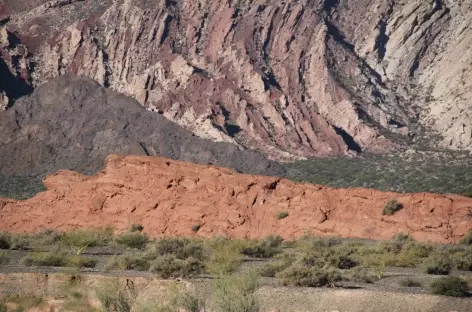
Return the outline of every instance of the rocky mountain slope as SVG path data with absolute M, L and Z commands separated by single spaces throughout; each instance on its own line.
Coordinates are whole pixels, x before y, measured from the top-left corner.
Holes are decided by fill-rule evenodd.
M 224 143 L 217 143 L 194 136 L 186 130 L 158 114 L 147 111 L 134 100 L 103 87 L 91 79 L 70 75 L 66 75 L 37 87 L 32 94 L 18 100 L 12 108 L 0 113 L 0 186 L 9 181 L 5 177 L 54 173 L 60 169 L 71 169 L 89 173 L 94 173 L 103 166 L 103 159 L 111 153 L 145 155 L 159 155 L 171 158 L 206 164 L 211 163 L 245 172 L 279 175 L 284 174 L 284 169 L 278 164 L 268 160 L 259 153 L 239 150 L 235 145 Z M 14 188 L 13 184 L 9 184 L 10 189 Z
M 66 230 L 77 227 L 101 227 L 110 225 L 119 230 L 127 230 L 131 224 L 142 224 L 147 232 L 153 236 L 170 235 L 195 235 L 209 237 L 217 235 L 239 238 L 258 238 L 271 234 L 279 234 L 286 238 L 294 238 L 310 232 L 316 235 L 327 235 L 376 239 L 390 239 L 395 233 L 407 233 L 419 241 L 455 242 L 472 229 L 472 199 L 453 195 L 436 195 L 427 193 L 409 194 L 399 194 L 363 189 L 336 189 L 310 184 L 301 184 L 278 178 L 238 174 L 232 170 L 175 161 L 159 157 L 123 156 L 107 156 L 105 169 L 95 176 L 86 176 L 69 171 L 63 171 L 48 177 L 44 182 L 48 190 L 25 201 L 18 201 L 5 199 L 0 201 L 0 230 L 12 232 L 32 232 L 45 227 Z M 405 207 L 391 216 L 383 216 L 382 211 L 388 201 L 395 197 Z M 276 218 L 277 212 L 287 212 L 286 218 Z
M 274 158 L 284 159 L 302 156 L 336 155 L 362 151 L 384 152 L 425 139 L 431 146 L 440 141 L 442 147 L 471 150 L 470 98 L 472 94 L 472 30 L 472 4 L 468 1 L 432 0 L 291 0 L 287 1 L 257 0 L 180 1 L 154 0 L 0 0 L 0 19 L 3 26 L 0 32 L 0 75 L 7 77 L 0 87 L 4 106 L 33 87 L 68 72 L 89 76 L 105 86 L 134 97 L 149 110 L 159 112 L 201 137 L 261 149 Z

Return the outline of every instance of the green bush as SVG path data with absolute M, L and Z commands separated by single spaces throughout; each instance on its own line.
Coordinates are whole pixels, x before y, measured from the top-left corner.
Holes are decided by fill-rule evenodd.
M 131 310 L 135 295 L 133 294 L 126 288 L 121 286 L 118 280 L 114 280 L 110 281 L 107 281 L 98 286 L 95 290 L 96 296 L 100 303 L 102 307 L 103 311 L 124 312 L 130 312 Z
M 186 259 L 192 257 L 199 260 L 203 260 L 205 256 L 203 246 L 201 242 L 197 240 L 193 240 L 186 238 L 163 238 L 157 241 L 152 245 L 147 254 L 148 257 L 154 258 L 160 255 L 166 255 L 170 254 L 174 256 L 179 259 Z
M 185 260 L 177 258 L 174 254 L 168 254 L 167 255 L 159 256 L 151 263 L 150 271 L 157 274 L 162 278 L 174 278 L 179 277 L 186 278 L 193 277 L 203 272 L 204 264 L 199 260 L 192 257 L 186 258 Z
M 5 252 L 0 252 L 0 265 L 4 265 L 9 263 L 10 262 L 10 258 L 9 258 L 7 253 Z
M 56 246 L 61 239 L 62 234 L 52 229 L 44 229 L 36 233 L 18 234 L 12 234 L 10 237 L 10 249 L 19 250 L 27 250 L 31 249 L 35 250 L 39 248 L 49 248 L 52 246 Z
M 363 268 L 358 267 L 351 270 L 347 271 L 343 274 L 343 279 L 347 279 L 349 281 L 361 283 L 368 283 L 368 284 L 372 283 L 376 280 L 376 276 L 374 275 L 364 268 Z
M 460 278 L 452 276 L 448 276 L 446 277 L 442 277 L 437 279 L 432 282 L 430 286 L 431 290 L 431 293 L 439 295 L 458 297 L 466 297 L 469 293 L 469 289 L 466 281 Z
M 210 256 L 205 262 L 206 271 L 211 274 L 218 275 L 224 275 L 232 273 L 242 264 L 244 258 L 241 252 L 241 247 L 239 242 L 231 240 L 223 239 L 218 239 L 209 242 L 211 250 Z
M 132 224 L 130 228 L 130 232 L 142 232 L 144 229 L 144 227 L 140 224 Z
M 216 305 L 219 307 L 222 312 L 256 312 L 260 311 L 260 305 L 256 296 L 256 292 L 259 287 L 259 280 L 254 272 L 246 273 L 248 274 L 226 277 L 219 278 L 214 282 L 213 291 Z
M 408 234 L 402 233 L 398 233 L 394 235 L 392 239 L 395 241 L 404 242 L 411 240 L 412 240 Z
M 426 260 L 423 265 L 424 269 L 424 272 L 428 274 L 441 275 L 447 275 L 451 272 L 452 268 L 452 260 L 449 256 L 445 255 L 436 255 Z
M 1 302 L 0 303 L 0 312 L 8 312 L 7 305 Z
M 340 273 L 336 270 L 332 269 L 325 269 L 313 267 L 308 267 L 298 264 L 294 264 L 281 272 L 277 273 L 276 277 L 281 280 L 284 285 L 288 285 L 308 287 L 334 286 L 336 282 L 340 281 L 341 277 Z
M 191 228 L 192 232 L 196 232 L 195 233 L 199 231 L 201 227 L 201 225 L 199 224 L 194 224 L 196 225 L 192 225 Z
M 276 219 L 279 220 L 286 218 L 289 216 L 289 213 L 285 211 L 280 211 L 276 213 Z
M 246 241 L 241 241 L 242 246 L 241 249 L 241 253 L 247 256 L 258 258 L 270 258 L 280 253 L 281 251 L 279 247 L 282 244 L 283 240 L 280 236 L 269 236 L 262 240 Z
M 69 256 L 66 258 L 66 262 L 65 266 L 79 268 L 93 268 L 96 266 L 97 260 L 92 258 L 83 257 L 75 255 L 73 256 Z
M 409 278 L 408 278 L 399 282 L 400 286 L 405 287 L 421 287 L 422 285 L 419 281 Z
M 472 245 L 472 230 L 470 230 L 466 236 L 460 241 L 461 244 L 468 245 Z
M 139 232 L 127 232 L 117 237 L 115 240 L 119 245 L 122 245 L 127 247 L 136 249 L 140 249 L 144 248 L 149 241 L 149 239 L 147 235 L 143 233 Z
M 295 256 L 294 255 L 284 254 L 280 254 L 280 255 L 276 257 L 275 261 L 272 261 L 266 264 L 261 268 L 259 270 L 259 274 L 264 277 L 275 277 L 277 273 L 282 271 L 289 267 L 295 260 Z
M 10 249 L 10 235 L 8 233 L 0 232 L 0 249 Z
M 108 261 L 106 268 L 110 270 L 128 270 L 147 271 L 150 267 L 150 263 L 145 257 L 137 255 L 124 255 L 118 256 L 111 257 Z
M 77 229 L 63 234 L 61 238 L 61 243 L 65 246 L 69 248 L 73 251 L 78 255 L 82 254 L 88 246 L 89 247 L 104 246 L 108 244 L 112 241 L 113 235 L 113 229 L 108 228 L 101 230 L 85 230 Z
M 48 266 L 59 267 L 66 266 L 67 262 L 67 256 L 64 252 L 56 251 L 50 252 L 38 252 L 32 253 L 28 255 L 21 259 L 21 263 L 26 266 Z
M 391 199 L 386 205 L 383 210 L 382 213 L 384 215 L 392 215 L 403 208 L 404 206 L 395 199 Z

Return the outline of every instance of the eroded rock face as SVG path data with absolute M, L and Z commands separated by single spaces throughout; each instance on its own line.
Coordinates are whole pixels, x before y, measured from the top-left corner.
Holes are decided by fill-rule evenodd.
M 213 164 L 234 169 L 241 172 L 257 174 L 284 175 L 284 169 L 280 164 L 268 160 L 260 153 L 242 150 L 233 144 L 225 143 L 218 143 L 200 138 L 158 114 L 147 111 L 135 100 L 106 88 L 89 78 L 68 74 L 52 80 L 36 88 L 33 93 L 18 100 L 15 105 L 6 111 L 0 111 L 0 180 L 5 183 L 6 178 L 14 175 L 32 176 L 56 172 L 61 169 L 70 169 L 89 173 L 93 173 L 102 168 L 104 158 L 110 154 L 156 155 L 204 164 Z
M 96 176 L 85 176 L 69 171 L 62 171 L 45 179 L 44 183 L 48 190 L 26 201 L 0 200 L 0 230 L 18 232 L 36 231 L 45 227 L 66 230 L 78 227 L 100 227 L 111 225 L 119 230 L 127 230 L 132 223 L 142 224 L 146 232 L 153 236 L 172 235 L 195 235 L 205 237 L 220 235 L 241 238 L 248 237 L 257 238 L 272 234 L 279 234 L 286 238 L 294 238 L 309 232 L 319 235 L 329 235 L 378 239 L 389 239 L 396 233 L 407 233 L 420 241 L 456 242 L 472 228 L 472 199 L 453 195 L 417 194 L 397 194 L 364 189 L 336 189 L 310 184 L 299 184 L 283 179 L 239 174 L 230 170 L 175 161 L 163 158 L 132 156 L 123 157 L 112 155 L 107 158 L 105 169 Z M 388 201 L 394 197 L 405 207 L 391 216 L 383 216 L 382 211 Z M 287 218 L 279 220 L 274 216 L 281 211 L 289 213 Z M 201 226 L 197 234 L 191 232 L 194 225 Z
M 86 75 L 115 90 L 132 96 L 150 110 L 157 111 L 202 137 L 261 149 L 278 158 L 302 156 L 342 154 L 364 150 L 384 152 L 408 141 L 408 135 L 425 132 L 442 134 L 444 146 L 457 149 L 471 149 L 470 109 L 468 101 L 472 92 L 472 57 L 470 53 L 472 10 L 468 1 L 421 0 L 407 1 L 368 0 L 236 1 L 202 1 L 186 0 L 173 2 L 164 0 L 36 1 L 27 5 L 14 1 L 4 0 L 4 7 L 14 7 L 6 27 L 17 39 L 0 49 L 13 74 L 34 86 L 68 72 Z M 27 55 L 16 52 L 19 43 L 27 46 Z M 13 53 L 19 60 L 14 64 L 8 60 Z

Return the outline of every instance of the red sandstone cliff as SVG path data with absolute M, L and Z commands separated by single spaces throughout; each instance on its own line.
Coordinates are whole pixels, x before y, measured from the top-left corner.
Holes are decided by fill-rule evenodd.
M 226 235 L 230 237 L 260 237 L 271 234 L 279 234 L 286 238 L 293 238 L 309 232 L 319 235 L 330 235 L 378 239 L 390 239 L 395 233 L 404 232 L 421 241 L 455 242 L 472 229 L 472 199 L 453 195 L 417 194 L 397 194 L 365 189 L 334 189 L 317 185 L 296 183 L 287 180 L 270 177 L 243 175 L 230 170 L 169 160 L 164 158 L 131 156 L 123 157 L 112 155 L 107 158 L 105 169 L 96 176 L 86 176 L 65 170 L 46 178 L 44 182 L 48 190 L 26 201 L 0 199 L 0 230 L 18 232 L 36 231 L 44 227 L 65 230 L 77 227 L 100 227 L 111 225 L 120 230 L 126 229 L 133 223 L 142 224 L 146 232 L 153 236 L 170 235 L 194 235 L 206 237 L 217 235 Z M 386 203 L 393 198 L 404 204 L 404 208 L 391 216 L 383 216 L 382 211 Z M 275 216 L 278 211 L 287 211 L 289 216 L 278 221 Z M 200 230 L 195 234 L 191 229 L 193 225 L 201 225 Z

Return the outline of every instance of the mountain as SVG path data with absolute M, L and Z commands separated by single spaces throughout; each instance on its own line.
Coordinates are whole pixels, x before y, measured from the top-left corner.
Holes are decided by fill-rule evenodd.
M 0 73 L 3 77 L 0 93 L 0 103 L 11 106 L 15 99 L 54 77 L 70 73 L 88 76 L 106 87 L 133 97 L 143 106 L 181 125 L 200 137 L 260 150 L 275 159 L 290 159 L 312 156 L 344 155 L 362 152 L 386 153 L 406 147 L 441 147 L 458 150 L 472 150 L 470 99 L 472 95 L 472 3 L 467 1 L 425 0 L 302 0 L 277 1 L 269 0 L 179 0 L 52 0 L 0 0 Z
M 149 112 L 133 99 L 103 87 L 91 79 L 68 74 L 52 80 L 36 88 L 33 93 L 16 101 L 13 107 L 0 113 L 0 186 L 8 182 L 8 177 L 17 176 L 40 176 L 63 169 L 72 169 L 87 173 L 94 173 L 102 167 L 104 158 L 111 153 L 145 155 L 158 155 L 197 163 L 212 164 L 232 168 L 238 171 L 262 174 L 284 175 L 284 168 L 276 162 L 270 161 L 257 152 L 240 150 L 237 146 L 227 143 L 218 143 L 196 137 L 186 130 L 156 113 Z M 13 184 L 8 184 L 11 192 L 14 188 Z

